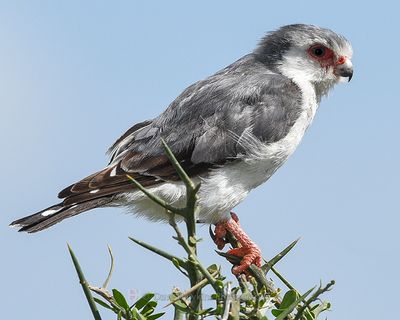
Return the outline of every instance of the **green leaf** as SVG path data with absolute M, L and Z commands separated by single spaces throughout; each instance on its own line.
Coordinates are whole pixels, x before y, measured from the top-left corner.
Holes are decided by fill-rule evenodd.
M 138 300 L 135 302 L 134 306 L 139 310 L 145 306 L 154 296 L 154 294 L 152 293 L 147 293 Z
M 272 312 L 271 313 L 276 317 L 280 315 L 284 310 L 285 309 L 274 309 L 270 311 Z
M 188 307 L 182 302 L 178 300 L 179 301 L 174 302 L 173 304 L 175 308 L 185 313 L 188 313 L 190 311 Z
M 114 289 L 112 290 L 113 296 L 118 305 L 125 309 L 125 310 L 129 310 L 129 306 L 125 298 L 121 292 L 116 289 Z
M 200 315 L 205 315 L 209 313 L 214 309 L 212 308 L 207 308 L 209 309 L 204 309 L 199 311 L 197 314 Z
M 154 312 L 155 309 L 150 307 L 148 309 L 147 305 L 142 311 L 141 314 L 146 317 L 150 315 Z
M 306 309 L 304 313 L 303 318 L 305 315 L 306 320 L 315 320 L 315 317 Z
M 219 271 L 219 267 L 215 264 L 213 264 L 208 267 L 207 268 L 208 272 L 212 274 L 218 271 Z
M 223 281 L 219 280 L 217 280 L 215 281 L 216 285 L 220 288 L 223 288 L 224 284 Z
M 94 301 L 103 307 L 108 309 L 113 310 L 113 308 L 111 307 L 105 302 L 97 298 L 94 298 Z
M 315 288 L 313 288 L 309 290 L 304 294 L 297 299 L 288 307 L 277 316 L 275 320 L 283 320 L 295 309 L 297 305 L 309 295 L 314 289 Z
M 287 291 L 283 298 L 282 302 L 279 307 L 279 309 L 285 309 L 289 307 L 293 302 L 295 302 L 298 297 L 298 296 L 297 292 L 293 290 L 288 290 L 290 291 Z
M 134 320 L 146 320 L 146 318 L 142 315 L 139 313 L 137 308 L 133 307 L 130 311 L 132 315 Z
M 301 316 L 302 316 L 301 319 L 304 320 L 316 320 L 316 319 L 312 313 L 309 308 L 305 308 Z
M 148 301 L 150 302 L 146 305 L 149 306 L 150 306 L 154 308 L 157 306 L 157 302 L 153 300 L 154 301 Z
M 156 313 L 158 314 L 154 314 L 152 315 L 147 317 L 147 320 L 154 320 L 159 318 L 165 314 L 166 313 Z
M 151 315 L 154 311 L 155 307 L 157 306 L 157 302 L 153 301 L 149 301 L 146 306 L 142 309 L 141 314 L 146 316 Z
M 215 314 L 218 315 L 222 315 L 224 311 L 224 309 L 222 305 L 220 304 L 218 304 L 215 310 Z
M 325 301 L 323 302 L 315 307 L 316 308 L 313 308 L 312 312 L 316 320 L 319 315 L 322 312 L 330 309 L 331 305 L 329 302 L 325 302 Z

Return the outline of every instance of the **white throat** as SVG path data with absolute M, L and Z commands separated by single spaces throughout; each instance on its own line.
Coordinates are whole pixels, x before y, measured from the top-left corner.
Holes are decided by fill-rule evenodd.
M 284 55 L 282 64 L 278 66 L 278 69 L 282 75 L 287 77 L 297 84 L 302 91 L 305 98 L 310 99 L 308 103 L 313 103 L 312 99 L 315 99 L 314 103 L 318 105 L 321 100 L 322 96 L 326 95 L 329 91 L 338 81 L 336 77 L 333 74 L 332 68 L 322 69 L 323 68 L 316 69 L 314 65 L 309 61 L 301 57 L 301 50 L 291 50 Z

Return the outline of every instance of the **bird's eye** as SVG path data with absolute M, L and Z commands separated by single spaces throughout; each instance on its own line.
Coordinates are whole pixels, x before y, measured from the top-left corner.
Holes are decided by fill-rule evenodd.
M 325 48 L 321 47 L 316 47 L 314 48 L 313 48 L 312 52 L 315 56 L 320 57 L 324 55 L 325 53 Z
M 333 51 L 330 49 L 320 44 L 316 44 L 316 45 L 311 46 L 308 50 L 309 55 L 313 58 L 319 60 L 327 60 L 333 58 Z

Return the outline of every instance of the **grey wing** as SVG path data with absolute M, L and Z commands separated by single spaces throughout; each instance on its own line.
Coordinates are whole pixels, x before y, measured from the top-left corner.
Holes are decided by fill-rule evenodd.
M 137 124 L 127 131 L 110 149 L 111 161 L 108 167 L 64 189 L 59 195 L 67 205 L 103 196 L 132 190 L 132 186 L 125 175 L 130 174 L 145 186 L 151 186 L 161 182 L 179 179 L 166 156 L 161 145 L 161 137 L 165 140 L 183 167 L 190 176 L 204 173 L 211 167 L 235 160 L 241 155 L 246 153 L 246 147 L 240 139 L 244 133 L 250 133 L 255 138 L 265 143 L 271 143 L 284 137 L 299 115 L 301 103 L 301 94 L 297 86 L 287 78 L 272 72 L 256 61 L 252 55 L 248 55 L 212 76 L 189 87 L 157 118 Z

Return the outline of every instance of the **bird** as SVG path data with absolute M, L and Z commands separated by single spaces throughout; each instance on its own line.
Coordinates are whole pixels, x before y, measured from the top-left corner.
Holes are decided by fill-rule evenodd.
M 232 210 L 247 197 L 250 191 L 268 180 L 296 149 L 314 118 L 321 100 L 337 83 L 350 81 L 353 75 L 352 46 L 346 38 L 329 29 L 307 24 L 290 24 L 266 33 L 253 51 L 212 75 L 189 86 L 158 117 L 135 124 L 120 137 L 109 149 L 110 161 L 104 168 L 67 187 L 58 193 L 60 202 L 36 213 L 14 221 L 10 225 L 28 233 L 34 233 L 48 228 L 65 219 L 95 208 L 122 207 L 139 216 L 143 216 L 153 221 L 168 221 L 168 215 L 159 205 L 153 202 L 131 183 L 128 176 L 133 177 L 151 192 L 175 206 L 182 206 L 185 202 L 185 187 L 165 153 L 162 144 L 163 139 L 193 182 L 202 183 L 198 193 L 198 220 L 206 224 L 215 225 L 214 241 L 220 250 L 225 247 L 227 231 L 235 236 L 241 246 L 227 251 L 242 258 L 241 263 L 233 268 L 233 274 L 244 273 L 251 264 L 260 266 L 262 260 L 260 248 L 244 231 L 240 225 L 238 217 Z

